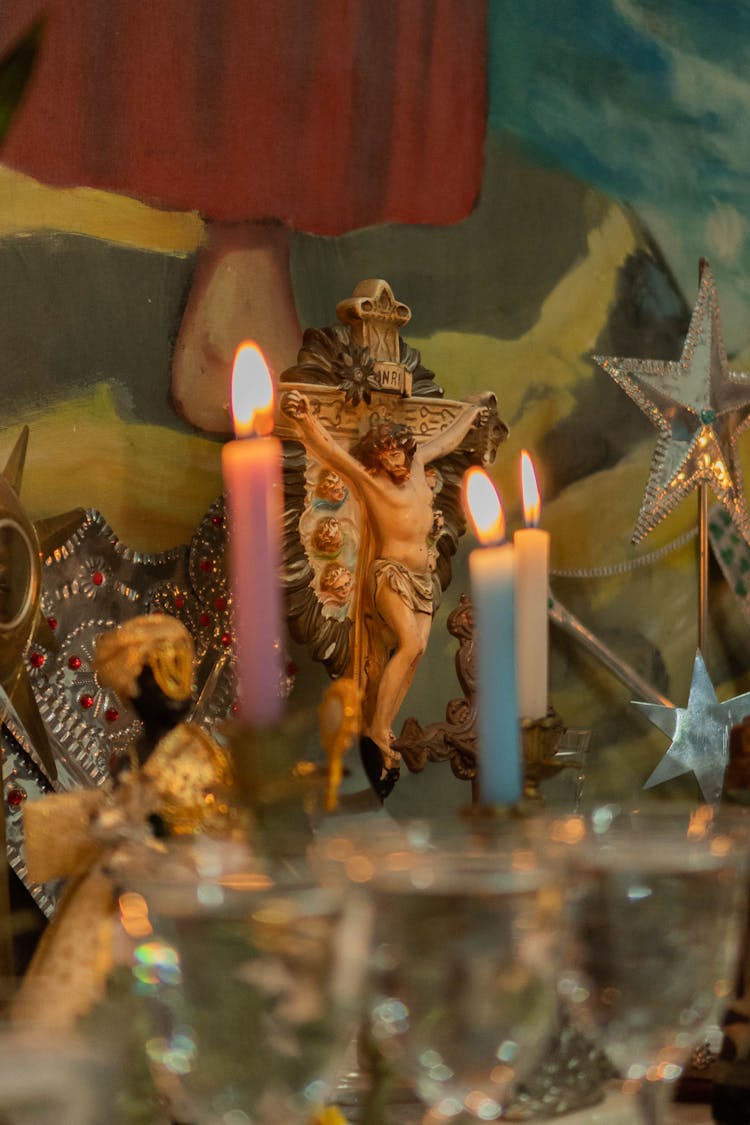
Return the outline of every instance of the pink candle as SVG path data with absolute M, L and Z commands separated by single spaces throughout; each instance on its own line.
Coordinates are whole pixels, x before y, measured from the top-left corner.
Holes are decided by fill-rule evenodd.
M 281 694 L 281 640 L 282 604 L 279 572 L 281 560 L 280 537 L 282 514 L 281 443 L 271 435 L 273 427 L 273 384 L 262 354 L 255 344 L 246 341 L 237 349 L 232 378 L 232 409 L 236 439 L 223 445 L 222 466 L 228 515 L 228 555 L 237 661 L 238 714 L 247 722 L 258 727 L 278 723 L 284 706 Z

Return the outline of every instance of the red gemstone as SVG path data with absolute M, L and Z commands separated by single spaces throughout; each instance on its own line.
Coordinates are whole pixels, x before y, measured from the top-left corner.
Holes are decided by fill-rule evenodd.
M 231 708 L 231 712 L 234 714 L 238 713 L 239 709 L 239 704 L 236 702 L 232 704 Z
M 210 614 L 204 612 L 199 615 L 199 622 L 201 626 L 208 626 L 212 623 L 212 618 Z
M 212 516 L 212 522 L 215 526 L 220 527 L 224 524 L 224 520 L 223 516 L 217 515 Z
M 72 655 L 68 660 L 68 664 L 69 668 L 75 671 L 80 669 L 82 662 L 80 657 L 76 655 Z
M 94 701 L 93 696 L 85 692 L 79 699 L 80 706 L 84 709 L 89 710 L 93 705 Z
M 222 645 L 226 646 L 230 645 L 232 641 L 232 637 L 230 632 L 224 632 L 221 637 L 221 641 Z
M 175 608 L 180 609 L 184 607 L 185 602 L 184 597 L 180 596 L 175 596 L 173 600 L 173 604 Z
M 54 630 L 58 627 L 58 622 L 56 618 L 52 616 L 47 618 L 47 622 L 50 628 Z
M 116 722 L 119 717 L 119 712 L 114 708 L 110 708 L 105 711 L 105 720 L 110 723 Z
M 35 651 L 30 654 L 29 660 L 33 668 L 40 668 L 44 665 L 46 658 L 44 653 L 37 651 Z
M 286 666 L 286 675 L 291 678 L 295 677 L 297 673 L 297 667 L 295 663 L 290 661 Z
M 199 566 L 200 570 L 206 573 L 210 572 L 212 569 L 212 565 L 211 560 L 207 558 L 200 559 Z
M 223 611 L 227 605 L 227 601 L 226 597 L 221 596 L 217 596 L 214 601 L 214 605 L 217 611 Z
M 99 571 L 95 571 L 92 575 L 92 581 L 95 586 L 101 586 L 104 581 L 104 577 L 103 573 Z
M 7 799 L 8 803 L 11 808 L 16 808 L 23 804 L 27 797 L 26 791 L 20 787 L 15 787 L 8 790 L 7 795 Z

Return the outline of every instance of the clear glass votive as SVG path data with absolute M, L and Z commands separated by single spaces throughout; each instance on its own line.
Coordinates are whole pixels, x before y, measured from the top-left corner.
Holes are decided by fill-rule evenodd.
M 105 1046 L 93 1044 L 78 1034 L 62 1035 L 39 1031 L 30 1027 L 18 1028 L 7 1026 L 0 1029 L 0 1118 L 4 1125 L 100 1125 L 105 1121 L 119 1124 L 121 1120 L 113 1104 L 116 1062 Z
M 639 1101 L 640 1119 L 653 1125 L 665 1119 L 664 1091 L 675 1086 L 692 1049 L 719 1020 L 733 989 L 746 910 L 750 818 L 743 811 L 719 806 L 672 804 L 646 801 L 636 810 L 610 805 L 593 808 L 583 816 L 559 819 L 559 837 L 568 843 L 575 887 L 571 910 L 575 956 L 570 974 L 561 984 L 573 1020 L 604 1048 Z
M 519 1080 L 532 1071 L 554 1040 L 559 1025 L 558 982 L 565 945 L 565 883 L 543 817 L 469 818 L 444 823 L 420 821 L 386 825 L 371 824 L 369 832 L 352 829 L 321 837 L 316 848 L 324 878 L 367 887 L 375 908 L 375 941 L 365 1025 L 372 1047 L 412 1085 L 427 1108 L 426 1121 L 442 1121 L 466 1111 L 482 1120 L 494 1120 L 507 1105 Z
M 132 875 L 120 898 L 121 925 L 127 937 L 133 990 L 147 1001 L 150 1027 L 145 1047 L 155 1082 L 170 1106 L 173 1118 L 201 1125 L 223 1125 L 233 1117 L 264 1125 L 287 1125 L 308 1121 L 314 1106 L 327 1104 L 340 1055 L 356 1029 L 370 938 L 370 915 L 367 897 L 335 886 L 320 887 L 302 859 L 279 864 L 257 856 L 241 845 L 209 846 L 205 843 L 172 849 L 166 861 Z

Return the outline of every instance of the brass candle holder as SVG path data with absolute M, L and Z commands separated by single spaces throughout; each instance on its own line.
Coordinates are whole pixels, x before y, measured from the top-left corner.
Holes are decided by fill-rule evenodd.
M 555 775 L 564 767 L 565 763 L 555 758 L 557 748 L 561 738 L 565 731 L 565 727 L 559 715 L 550 707 L 546 716 L 534 720 L 522 719 L 520 724 L 524 774 L 524 797 L 532 802 L 541 800 L 540 786 L 543 781 Z
M 238 721 L 228 724 L 225 731 L 233 766 L 233 801 L 245 815 L 247 830 L 256 837 L 269 855 L 289 854 L 304 849 L 311 839 L 314 826 L 323 815 L 335 811 L 344 770 L 343 759 L 359 728 L 361 697 L 353 680 L 342 678 L 328 686 L 316 715 L 309 712 L 289 714 L 275 727 L 257 727 Z M 307 759 L 316 730 L 327 760 L 325 765 Z
M 415 719 L 407 719 L 400 736 L 393 745 L 411 771 L 420 772 L 428 762 L 448 762 L 455 777 L 472 783 L 472 804 L 481 807 L 478 779 L 479 761 L 478 744 L 475 633 L 472 603 L 466 595 L 461 595 L 458 604 L 448 617 L 447 631 L 459 641 L 459 647 L 455 658 L 457 678 L 464 695 L 447 704 L 445 720 L 423 726 Z M 521 719 L 520 728 L 524 776 L 524 800 L 534 802 L 541 800 L 541 784 L 570 764 L 567 759 L 556 758 L 557 747 L 566 730 L 561 717 L 551 707 L 546 716 L 533 720 Z M 486 810 L 487 816 L 508 816 L 507 808 Z
M 242 830 L 266 857 L 273 859 L 303 854 L 311 840 L 316 810 L 322 808 L 328 773 L 305 760 L 305 748 L 315 721 L 309 715 L 299 714 L 286 717 L 274 727 L 259 727 L 237 720 L 227 724 L 223 732 L 231 757 L 233 778 L 230 799 L 240 815 Z

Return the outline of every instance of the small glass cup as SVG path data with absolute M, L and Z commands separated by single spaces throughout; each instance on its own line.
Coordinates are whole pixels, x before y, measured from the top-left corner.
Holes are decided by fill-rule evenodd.
M 482 1120 L 495 1120 L 508 1102 L 517 1082 L 534 1068 L 557 1033 L 559 1010 L 557 985 L 565 943 L 564 882 L 542 818 L 470 818 L 448 824 L 424 821 L 385 825 L 371 823 L 367 832 L 333 834 L 318 843 L 323 878 L 367 887 L 375 908 L 375 938 L 364 1039 L 404 1078 L 410 1081 L 427 1109 L 426 1121 L 442 1121 L 466 1112 Z
M 591 731 L 586 729 L 565 729 L 561 735 L 550 763 L 559 768 L 556 773 L 542 781 L 540 785 L 540 793 L 548 808 L 564 808 L 571 812 L 578 812 L 582 809 L 588 757 L 591 740 Z
M 652 802 L 632 811 L 611 805 L 593 808 L 585 817 L 560 818 L 559 837 L 567 842 L 576 885 L 572 914 L 576 966 L 562 985 L 573 1017 L 607 1052 L 636 1096 L 643 1125 L 655 1125 L 665 1119 L 666 1095 L 681 1073 L 690 1052 L 720 1018 L 733 986 L 746 907 L 750 817 L 737 810 L 710 806 L 688 806 Z
M 6 1026 L 0 1030 L 0 1115 L 4 1125 L 101 1125 L 102 1121 L 120 1122 L 112 1099 L 115 1091 L 115 1061 L 107 1052 L 77 1035 L 67 1034 L 63 1036 L 46 1031 Z
M 145 1046 L 156 1083 L 170 1106 L 173 1118 L 201 1125 L 222 1125 L 233 1116 L 266 1125 L 288 1125 L 309 1119 L 313 1106 L 328 1102 L 338 1056 L 354 1033 L 360 1009 L 360 993 L 369 951 L 369 909 L 366 896 L 319 885 L 302 859 L 281 864 L 261 858 L 240 845 L 221 845 L 204 841 L 170 849 L 168 860 L 131 876 L 129 888 L 120 895 L 121 925 L 128 938 L 133 986 L 149 1003 L 151 1029 Z

